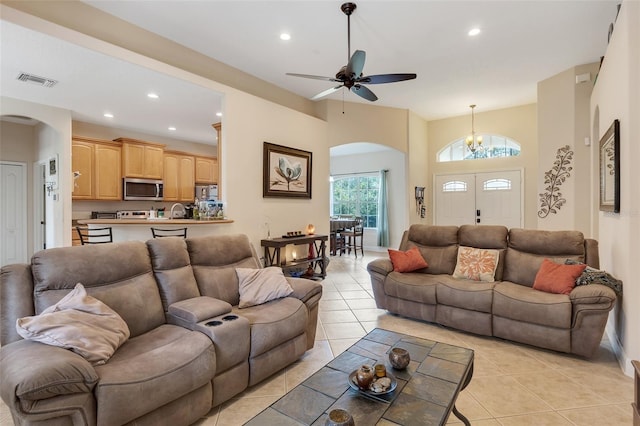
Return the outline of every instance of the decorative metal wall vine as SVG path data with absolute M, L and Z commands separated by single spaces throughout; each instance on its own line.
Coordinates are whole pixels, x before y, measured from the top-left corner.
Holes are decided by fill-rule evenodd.
M 556 214 L 566 202 L 566 198 L 562 198 L 562 194 L 559 189 L 560 187 L 570 175 L 571 168 L 571 162 L 574 152 L 571 150 L 569 145 L 565 145 L 557 150 L 556 160 L 551 170 L 547 171 L 544 176 L 545 192 L 539 194 L 541 207 L 537 214 L 541 218 L 545 218 L 551 213 Z

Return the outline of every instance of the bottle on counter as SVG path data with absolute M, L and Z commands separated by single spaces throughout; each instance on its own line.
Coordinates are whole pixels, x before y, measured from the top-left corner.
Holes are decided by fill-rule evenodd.
M 193 219 L 196 220 L 200 220 L 200 213 L 198 205 L 198 199 L 196 198 L 194 203 L 195 205 L 193 209 Z

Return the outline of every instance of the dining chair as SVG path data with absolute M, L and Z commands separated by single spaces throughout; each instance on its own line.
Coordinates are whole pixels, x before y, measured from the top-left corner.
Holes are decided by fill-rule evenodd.
M 93 228 L 86 227 L 76 226 L 76 230 L 79 236 L 82 245 L 93 244 L 98 244 L 109 243 L 113 242 L 112 229 L 111 227 Z
M 168 237 L 178 237 L 187 238 L 187 228 L 175 228 L 171 229 L 165 228 L 159 228 L 151 227 L 151 230 L 153 238 Z
M 354 227 L 345 230 L 340 233 L 345 239 L 344 248 L 350 255 L 352 248 L 357 259 L 357 250 L 360 249 L 362 255 L 364 258 L 363 241 L 363 234 L 364 230 L 363 223 L 363 218 L 356 215 Z

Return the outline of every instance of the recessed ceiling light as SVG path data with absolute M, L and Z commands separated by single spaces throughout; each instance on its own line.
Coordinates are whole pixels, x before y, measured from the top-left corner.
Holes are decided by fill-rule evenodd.
M 287 33 L 281 33 L 280 35 L 280 39 L 286 41 L 290 40 L 291 39 L 291 35 Z
M 172 131 L 176 131 L 177 130 L 176 127 L 171 126 L 167 128 L 169 129 L 168 130 Z
M 217 112 L 216 115 L 218 117 L 222 117 L 222 113 L 221 112 Z
M 148 93 L 147 96 L 152 99 L 157 99 L 160 97 L 155 93 Z
M 469 36 L 475 36 L 479 34 L 480 34 L 481 30 L 478 28 L 472 28 L 468 33 Z
M 113 114 L 109 113 L 104 113 L 104 117 L 109 118 L 113 118 L 114 116 Z

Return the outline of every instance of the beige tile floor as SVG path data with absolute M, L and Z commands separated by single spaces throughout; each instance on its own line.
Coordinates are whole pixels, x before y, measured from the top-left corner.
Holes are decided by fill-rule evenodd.
M 366 253 L 365 257 L 344 256 L 331 258 L 327 278 L 322 282 L 324 291 L 320 306 L 319 321 L 315 347 L 309 351 L 297 362 L 211 411 L 196 424 L 200 426 L 228 426 L 241 425 L 275 401 L 371 330 L 378 327 L 474 349 L 475 353 L 474 376 L 469 386 L 460 395 L 457 401 L 457 408 L 469 418 L 473 426 L 567 426 L 576 425 L 619 426 L 632 424 L 633 380 L 622 373 L 605 336 L 596 357 L 588 360 L 487 337 L 477 336 L 426 323 L 395 316 L 376 308 L 366 264 L 374 258 L 384 254 Z M 12 424 L 5 404 L 0 404 L 0 425 Z M 449 420 L 449 424 L 462 424 L 453 415 Z

